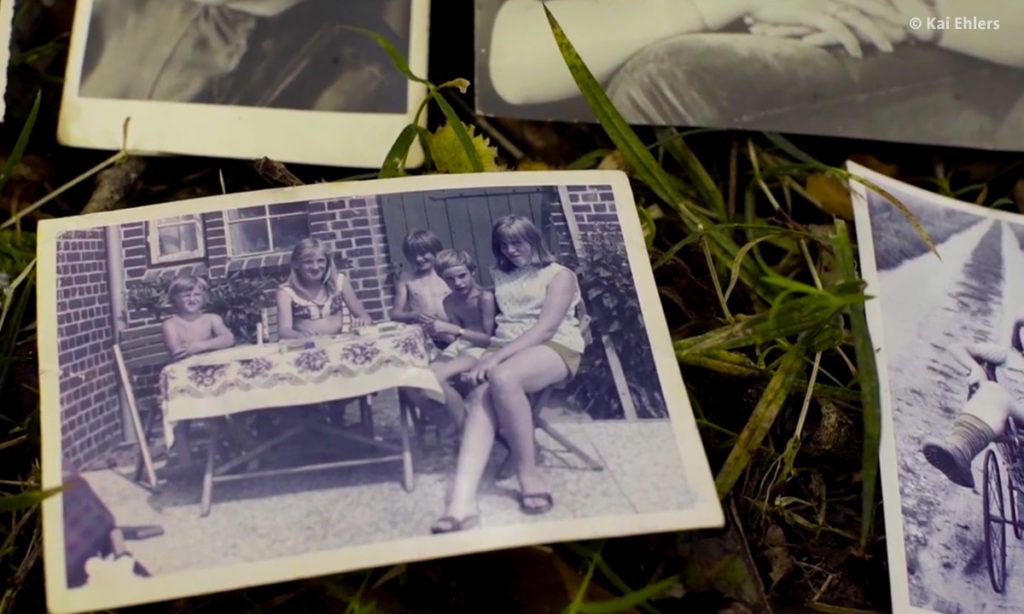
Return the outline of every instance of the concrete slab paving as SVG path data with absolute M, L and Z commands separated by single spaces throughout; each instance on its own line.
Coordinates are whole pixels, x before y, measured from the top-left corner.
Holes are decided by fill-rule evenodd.
M 401 465 L 392 463 L 238 481 L 215 485 L 211 515 L 199 517 L 199 475 L 169 482 L 160 493 L 152 494 L 114 469 L 87 472 L 83 475 L 122 525 L 160 524 L 166 533 L 159 537 L 127 543 L 130 551 L 153 574 L 193 570 L 425 535 L 441 512 L 454 458 L 433 446 L 418 454 L 416 488 L 409 494 L 400 485 Z M 556 424 L 556 428 L 603 463 L 606 469 L 594 472 L 543 434 L 538 435 L 541 463 L 556 504 L 550 514 L 528 517 L 518 509 L 516 478 L 495 481 L 493 477 L 505 451 L 495 449 L 479 497 L 483 528 L 557 520 L 685 509 L 694 505 L 694 495 L 689 492 L 671 428 L 667 421 L 577 421 Z

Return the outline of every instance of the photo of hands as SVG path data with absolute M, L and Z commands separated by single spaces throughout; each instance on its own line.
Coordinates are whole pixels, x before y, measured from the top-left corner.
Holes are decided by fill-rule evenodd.
M 965 0 L 776 0 L 651 0 L 602 2 L 593 0 L 477 0 L 477 107 L 483 113 L 534 119 L 594 121 L 557 49 L 543 12 L 546 5 L 628 123 L 761 130 L 997 149 L 1020 149 L 1024 142 L 1024 52 L 1014 39 L 1024 23 L 1024 5 L 1006 0 L 978 3 Z

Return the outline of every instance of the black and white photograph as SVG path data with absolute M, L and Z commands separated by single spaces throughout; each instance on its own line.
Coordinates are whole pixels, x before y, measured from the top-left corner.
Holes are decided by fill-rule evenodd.
M 560 55 L 544 13 L 546 5 L 628 123 L 757 130 L 1005 150 L 1024 150 L 1024 51 L 1017 38 L 1024 27 L 1024 5 L 1014 0 L 867 0 L 547 0 L 476 0 L 477 38 L 476 87 L 478 111 L 489 115 L 543 120 L 596 121 Z
M 368 32 L 376 33 L 392 44 L 417 74 L 426 74 L 429 0 L 87 0 L 77 4 L 59 132 L 62 143 L 87 147 L 254 158 L 272 155 L 285 161 L 355 166 L 378 166 L 397 135 L 411 120 L 426 89 L 403 76 L 383 47 Z
M 48 606 L 55 613 L 109 608 L 410 561 L 540 543 L 722 526 L 723 515 L 671 343 L 627 176 L 621 172 L 569 171 L 420 177 L 257 191 L 40 222 L 38 316 L 44 488 L 68 487 L 42 503 Z
M 1024 608 L 1024 406 L 1024 216 L 968 204 L 921 190 L 851 164 L 849 169 L 895 197 L 912 213 L 936 245 L 933 253 L 905 216 L 891 201 L 869 188 L 857 187 L 854 198 L 863 277 L 868 283 L 867 317 L 879 360 L 883 422 L 881 460 L 894 610 L 954 614 L 963 612 L 1016 613 Z

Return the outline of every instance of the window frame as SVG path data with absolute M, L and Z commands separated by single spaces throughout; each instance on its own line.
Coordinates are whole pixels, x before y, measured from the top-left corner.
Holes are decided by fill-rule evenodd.
M 293 248 L 278 248 L 274 245 L 275 241 L 271 224 L 272 218 L 281 218 L 297 216 L 305 216 L 308 237 L 311 233 L 309 231 L 310 222 L 310 213 L 307 206 L 302 211 L 277 214 L 271 213 L 271 208 L 277 205 L 286 205 L 295 203 L 272 203 L 274 204 L 254 205 L 240 208 L 263 207 L 265 212 L 260 216 L 231 220 L 229 216 L 229 210 L 222 211 L 222 217 L 224 224 L 225 242 L 229 258 L 244 258 L 279 253 L 288 253 Z M 264 222 L 270 246 L 268 250 L 243 253 L 236 253 L 230 229 L 232 224 L 236 224 L 255 221 L 253 220 L 263 220 Z
M 156 220 L 147 221 L 147 239 L 151 264 L 168 264 L 201 259 L 206 256 L 206 250 L 203 221 L 200 214 L 185 214 Z M 162 227 L 182 225 L 189 222 L 193 223 L 196 234 L 196 250 L 182 251 L 174 254 L 164 255 L 160 253 L 159 231 Z

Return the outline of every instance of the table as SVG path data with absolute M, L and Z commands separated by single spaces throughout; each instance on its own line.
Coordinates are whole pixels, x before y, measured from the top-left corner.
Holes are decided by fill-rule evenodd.
M 414 387 L 441 394 L 440 385 L 430 369 L 426 338 L 420 327 L 397 323 L 389 323 L 365 328 L 357 333 L 234 347 L 193 356 L 165 366 L 160 375 L 160 399 L 168 448 L 173 445 L 174 425 L 180 421 L 224 417 L 243 412 L 300 407 L 336 400 L 360 397 L 364 413 L 371 411 L 364 395 L 396 387 Z M 214 482 L 382 462 L 402 461 L 403 465 L 403 486 L 412 491 L 414 478 L 408 432 L 408 411 L 402 405 L 399 418 L 401 447 L 310 420 L 301 420 L 245 453 L 215 467 L 215 446 L 212 442 L 207 453 L 200 513 L 204 516 L 209 513 Z M 258 457 L 286 440 L 311 431 L 324 433 L 363 443 L 391 454 L 365 459 L 341 461 L 274 470 L 225 473 Z M 217 441 L 221 420 L 211 420 L 211 442 Z

